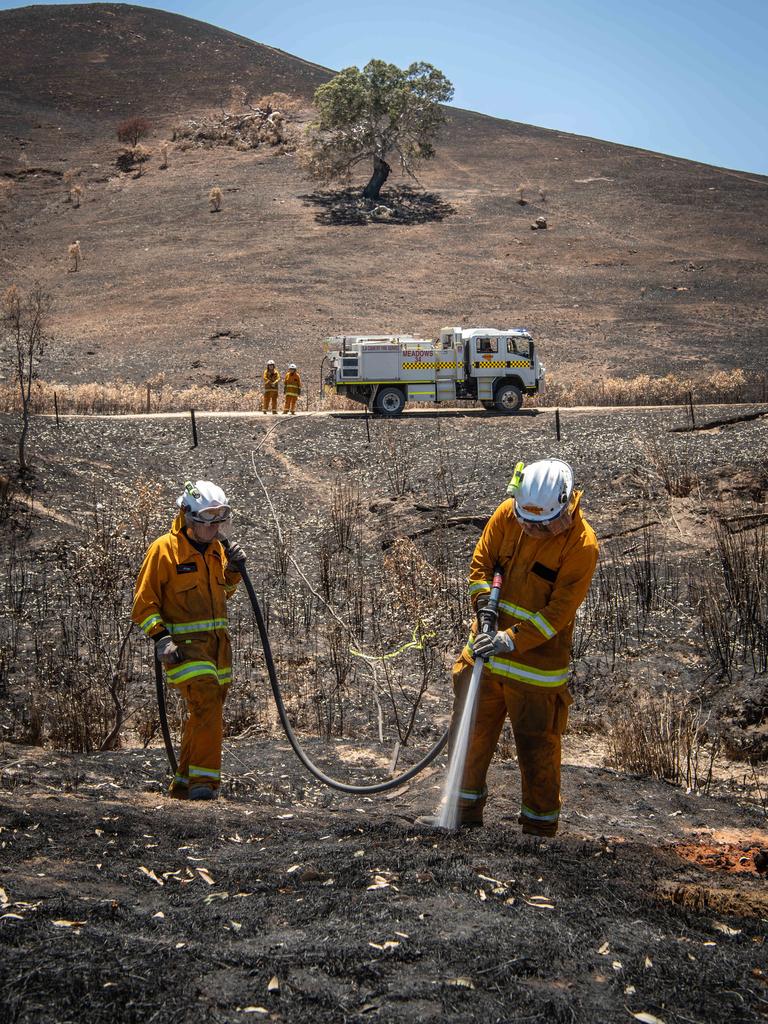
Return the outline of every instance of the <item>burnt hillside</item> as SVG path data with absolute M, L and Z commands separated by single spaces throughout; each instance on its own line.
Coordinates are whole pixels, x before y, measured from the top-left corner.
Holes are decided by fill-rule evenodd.
M 336 332 L 410 331 L 434 334 L 444 323 L 526 325 L 534 331 L 550 373 L 557 377 L 711 372 L 719 368 L 762 370 L 768 322 L 765 306 L 768 229 L 768 179 L 450 108 L 437 159 L 424 167 L 416 184 L 393 175 L 381 198 L 394 209 L 404 202 L 407 216 L 370 224 L 337 195 L 323 196 L 301 173 L 293 147 L 310 115 L 310 94 L 331 71 L 188 18 L 143 8 L 97 4 L 24 8 L 0 13 L 0 283 L 41 281 L 55 294 L 58 346 L 43 373 L 52 380 L 143 380 L 164 372 L 180 383 L 207 385 L 220 376 L 237 376 L 236 387 L 252 385 L 267 354 L 298 361 L 310 377 L 317 375 L 323 337 Z M 228 109 L 234 87 L 254 98 L 277 90 L 296 98 L 290 145 L 255 149 L 170 147 L 168 169 L 160 170 L 160 146 L 181 122 Z M 130 113 L 148 117 L 151 155 L 139 176 L 117 170 L 115 126 Z M 70 202 L 62 177 L 74 170 L 84 193 L 78 206 Z M 79 238 L 84 259 L 78 273 L 68 273 L 67 246 Z M 222 212 L 211 215 L 206 197 L 214 184 L 223 190 Z M 537 216 L 546 218 L 547 230 L 530 230 Z

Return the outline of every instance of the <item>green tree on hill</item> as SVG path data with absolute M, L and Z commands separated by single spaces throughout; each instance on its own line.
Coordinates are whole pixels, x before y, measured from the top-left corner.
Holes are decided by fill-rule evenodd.
M 453 98 L 453 86 L 442 72 L 425 62 L 415 62 L 404 70 L 380 60 L 371 60 L 362 71 L 355 67 L 347 68 L 316 90 L 314 98 L 319 117 L 307 128 L 307 168 L 313 176 L 328 181 L 345 177 L 360 163 L 372 160 L 372 175 L 362 194 L 367 198 L 376 200 L 391 170 L 388 160 L 393 154 L 405 172 L 412 175 L 417 164 L 434 156 L 434 142 L 446 116 L 439 105 Z

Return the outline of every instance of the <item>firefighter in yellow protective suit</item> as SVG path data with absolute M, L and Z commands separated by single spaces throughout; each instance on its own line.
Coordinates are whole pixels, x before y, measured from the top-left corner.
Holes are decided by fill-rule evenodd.
M 301 379 L 295 363 L 290 363 L 284 379 L 284 403 L 283 414 L 295 414 L 296 404 L 301 391 Z
M 277 406 L 279 390 L 280 374 L 275 365 L 274 361 L 270 359 L 267 362 L 263 375 L 264 392 L 263 393 L 263 405 L 262 410 L 265 414 L 270 411 L 273 414 L 277 414 Z
M 522 796 L 519 820 L 524 833 L 550 837 L 557 833 L 560 811 L 561 736 L 566 727 L 571 699 L 567 686 L 575 613 L 587 595 L 598 557 L 598 541 L 580 509 L 581 492 L 575 490 L 572 467 L 558 459 L 547 459 L 524 466 L 518 463 L 507 493 L 513 495 L 496 509 L 478 541 L 471 562 L 468 591 L 476 612 L 488 602 L 495 565 L 504 573 L 496 634 L 478 633 L 477 620 L 453 671 L 455 700 L 451 732 L 455 734 L 471 678 L 475 655 L 487 659 L 482 673 L 459 797 L 459 826 L 481 826 L 487 797 L 486 774 L 507 715 L 512 725 L 520 772 Z M 417 818 L 417 824 L 439 826 L 439 814 Z
M 209 481 L 188 482 L 177 502 L 179 510 L 170 531 L 154 541 L 147 551 L 137 581 L 131 618 L 154 643 L 157 659 L 165 665 L 167 681 L 186 699 L 188 714 L 183 733 L 177 772 L 171 784 L 170 795 L 179 799 L 208 800 L 218 797 L 221 775 L 221 753 L 223 726 L 223 706 L 232 675 L 232 657 L 226 606 L 240 579 L 245 557 L 239 544 L 228 543 L 226 549 L 219 538 L 220 525 L 228 521 L 232 510 L 222 489 Z

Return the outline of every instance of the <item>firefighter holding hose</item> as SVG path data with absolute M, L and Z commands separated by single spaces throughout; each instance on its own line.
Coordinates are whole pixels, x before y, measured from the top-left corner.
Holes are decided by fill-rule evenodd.
M 475 611 L 480 613 L 489 599 L 496 566 L 503 574 L 495 631 L 479 632 L 476 622 L 452 674 L 455 696 L 451 732 L 455 735 L 477 657 L 484 661 L 458 796 L 458 826 L 481 827 L 487 795 L 486 774 L 507 715 L 512 725 L 520 771 L 522 798 L 519 820 L 523 833 L 549 837 L 557 833 L 560 811 L 561 740 L 572 700 L 567 686 L 575 613 L 587 595 L 598 557 L 598 542 L 580 507 L 581 492 L 574 489 L 573 468 L 559 459 L 545 459 L 526 466 L 519 462 L 506 493 L 511 496 L 498 507 L 487 524 L 474 550 L 469 577 L 469 593 Z M 441 826 L 440 812 L 417 819 L 417 825 Z
M 178 768 L 170 787 L 170 795 L 177 799 L 210 800 L 218 797 L 221 775 L 221 752 L 223 728 L 223 707 L 232 674 L 232 654 L 227 622 L 227 603 L 241 578 L 246 559 L 241 547 L 222 538 L 219 531 L 230 519 L 231 509 L 223 490 L 211 481 L 188 482 L 177 502 L 179 511 L 169 532 L 155 540 L 148 549 L 137 580 L 131 620 L 154 642 L 156 658 L 165 666 L 167 682 L 185 698 L 188 713 L 182 737 Z

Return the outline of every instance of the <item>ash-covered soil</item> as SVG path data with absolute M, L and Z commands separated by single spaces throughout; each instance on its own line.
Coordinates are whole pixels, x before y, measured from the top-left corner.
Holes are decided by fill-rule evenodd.
M 768 909 L 765 878 L 752 871 L 711 870 L 692 862 L 694 850 L 736 849 L 745 862 L 768 841 L 755 816 L 722 799 L 688 797 L 678 788 L 628 779 L 605 771 L 566 766 L 564 787 L 569 809 L 562 838 L 544 842 L 519 836 L 514 819 L 514 765 L 493 765 L 492 786 L 510 797 L 494 803 L 487 829 L 451 837 L 412 826 L 413 815 L 433 804 L 436 775 L 415 783 L 409 792 L 389 799 L 331 796 L 301 774 L 284 741 L 237 744 L 237 759 L 248 766 L 254 787 L 247 797 L 228 795 L 216 805 L 185 805 L 162 798 L 157 781 L 164 768 L 161 751 L 129 751 L 86 759 L 6 747 L 2 759 L 0 911 L 2 1020 L 19 1022 L 76 1021 L 328 1021 L 399 1020 L 615 1022 L 643 1012 L 665 1022 L 765 1020 L 765 919 Z
M 575 662 L 573 726 L 564 743 L 563 835 L 546 843 L 522 838 L 516 821 L 519 793 L 512 745 L 504 736 L 490 773 L 486 828 L 452 837 L 413 827 L 415 816 L 433 809 L 439 797 L 444 759 L 400 792 L 373 798 L 342 796 L 315 783 L 294 759 L 272 716 L 244 719 L 237 692 L 267 691 L 263 661 L 243 641 L 248 613 L 241 595 L 233 615 L 239 652 L 227 716 L 239 715 L 238 735 L 226 739 L 224 796 L 216 806 L 185 805 L 162 796 L 167 773 L 162 747 L 140 748 L 129 729 L 122 749 L 86 756 L 6 743 L 0 761 L 1 1019 L 17 1022 L 78 1021 L 402 1020 L 607 1022 L 657 1019 L 666 1023 L 764 1020 L 768 1004 L 765 960 L 766 880 L 761 867 L 768 844 L 764 804 L 748 777 L 766 783 L 763 767 L 716 757 L 712 785 L 690 790 L 606 768 L 606 721 L 652 692 L 683 702 L 699 695 L 714 724 L 733 710 L 733 729 L 764 728 L 736 720 L 747 693 L 759 703 L 765 677 L 739 663 L 731 679 L 716 679 L 690 608 L 672 614 L 670 595 L 642 632 L 627 621 L 625 643 L 613 656 L 599 630 Z M 650 525 L 666 561 L 692 570 L 710 555 L 716 517 L 751 527 L 766 520 L 768 417 L 742 418 L 756 409 L 698 409 L 699 421 L 733 419 L 712 429 L 684 433 L 685 410 L 580 411 L 562 414 L 562 441 L 556 442 L 552 414 L 407 416 L 393 423 L 348 416 L 200 416 L 198 449 L 192 450 L 188 418 L 36 419 L 33 424 L 34 496 L 28 547 L 32 585 L 61 586 L 50 568 L 57 545 L 80 546 L 105 507 L 124 512 L 137 495 L 137 481 L 160 482 L 151 530 L 165 529 L 181 480 L 207 476 L 223 484 L 238 511 L 235 526 L 276 633 L 284 626 L 274 574 L 275 531 L 265 488 L 297 563 L 317 583 L 317 556 L 339 494 L 360 495 L 363 564 L 372 586 L 387 586 L 380 557 L 409 537 L 434 565 L 450 550 L 462 575 L 483 520 L 500 501 L 514 462 L 555 454 L 575 465 L 588 516 L 602 539 L 605 566 L 628 560 Z M 319 741 L 311 715 L 302 714 L 299 730 L 312 756 L 334 775 L 365 782 L 385 776 L 394 743 L 351 707 L 344 737 Z M 447 722 L 449 666 L 457 645 L 446 638 L 442 664 L 400 768 L 435 739 Z M 6 682 L 15 698 L 38 685 L 22 659 Z M 411 637 L 412 611 L 403 604 L 392 646 Z M 136 653 L 151 706 L 152 681 L 141 640 Z M 12 458 L 13 420 L 3 420 L 3 455 Z M 422 612 L 439 611 L 447 597 L 427 593 Z M 290 673 L 282 678 L 296 710 L 297 686 Z M 41 617 L 30 625 L 38 635 L 55 626 Z M 672 496 L 665 478 L 688 493 Z

